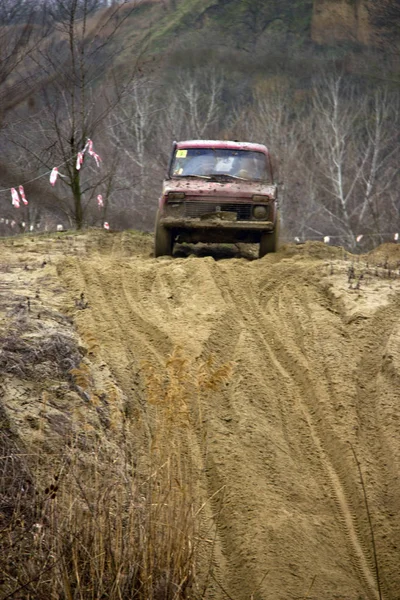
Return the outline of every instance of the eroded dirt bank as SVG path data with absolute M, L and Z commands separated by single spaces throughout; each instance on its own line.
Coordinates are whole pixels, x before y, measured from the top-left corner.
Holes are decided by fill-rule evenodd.
M 400 598 L 400 411 L 399 407 L 400 371 L 400 247 L 393 244 L 381 247 L 369 256 L 353 257 L 341 250 L 318 243 L 284 247 L 279 253 L 258 260 L 220 255 L 204 250 L 201 257 L 178 252 L 176 258 L 153 259 L 151 237 L 93 232 L 79 236 L 1 241 L 2 287 L 2 332 L 6 331 L 9 312 L 23 312 L 26 319 L 47 320 L 52 329 L 72 328 L 78 335 L 77 350 L 96 366 L 97 377 L 112 380 L 118 389 L 118 401 L 129 407 L 129 414 L 143 424 L 147 416 L 144 363 L 162 371 L 167 357 L 179 347 L 186 358 L 188 384 L 198 362 L 212 360 L 216 366 L 230 364 L 231 375 L 217 392 L 187 397 L 188 411 L 202 417 L 188 434 L 196 468 L 215 528 L 214 577 L 207 597 L 250 600 L 310 598 L 352 600 L 379 598 L 376 571 L 377 560 L 382 597 L 393 600 Z M 16 372 L 3 375 L 2 403 L 22 437 L 41 436 L 32 424 L 38 404 L 21 402 L 23 387 Z M 65 399 L 50 403 L 49 440 L 58 440 L 53 428 L 59 426 Z M 85 410 L 77 393 L 70 398 L 78 410 Z

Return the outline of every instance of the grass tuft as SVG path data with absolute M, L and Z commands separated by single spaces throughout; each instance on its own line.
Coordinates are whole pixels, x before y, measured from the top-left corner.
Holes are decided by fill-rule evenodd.
M 198 565 L 205 541 L 202 537 L 202 512 L 206 503 L 201 503 L 195 471 L 189 453 L 191 416 L 187 401 L 188 384 L 211 393 L 225 383 L 230 374 L 230 365 L 216 366 L 212 359 L 200 363 L 195 372 L 195 383 L 189 384 L 188 372 L 194 367 L 180 349 L 176 349 L 166 361 L 164 369 L 155 370 L 148 364 L 143 367 L 150 411 L 155 411 L 151 424 L 151 436 L 147 451 L 138 452 L 136 437 L 139 425 L 120 413 L 122 425 L 114 432 L 114 440 L 93 436 L 79 423 L 66 436 L 62 457 L 54 457 L 48 448 L 38 461 L 28 455 L 2 415 L 3 432 L 0 436 L 0 595 L 3 600 L 10 598 L 44 600 L 55 598 L 70 600 L 175 600 L 202 597 L 205 583 L 200 581 Z M 76 384 L 89 390 L 91 383 L 88 367 L 80 363 L 70 372 Z M 43 465 L 48 466 L 43 475 Z

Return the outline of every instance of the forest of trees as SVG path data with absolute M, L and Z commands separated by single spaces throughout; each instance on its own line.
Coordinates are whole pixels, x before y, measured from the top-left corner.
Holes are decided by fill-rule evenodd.
M 227 42 L 212 49 L 200 46 L 199 36 L 174 48 L 165 58 L 150 56 L 145 41 L 126 63 L 117 63 L 125 44 L 123 28 L 129 18 L 133 24 L 141 3 L 92 0 L 48 0 L 43 11 L 27 0 L 16 8 L 13 0 L 0 0 L 0 91 L 2 110 L 0 128 L 2 155 L 0 161 L 0 235 L 52 229 L 110 225 L 111 229 L 134 228 L 150 232 L 173 140 L 196 138 L 248 140 L 266 144 L 272 152 L 280 193 L 283 234 L 288 241 L 330 237 L 331 242 L 353 249 L 365 249 L 394 238 L 400 228 L 399 182 L 400 82 L 399 55 L 393 34 L 384 50 L 346 46 L 323 49 L 287 33 L 273 31 L 252 48 L 234 48 Z M 29 205 L 12 206 L 11 189 L 23 184 Z M 243 16 L 243 28 L 256 23 L 255 15 L 250 11 Z M 48 180 L 54 166 L 60 170 L 54 188 Z M 384 3 L 374 19 L 384 19 L 388 5 Z M 174 3 L 165 3 L 167 9 L 174 12 Z

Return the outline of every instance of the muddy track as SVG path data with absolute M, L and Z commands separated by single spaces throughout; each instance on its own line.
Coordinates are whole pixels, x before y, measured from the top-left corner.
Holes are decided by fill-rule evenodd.
M 360 534 L 357 523 L 357 515 L 345 491 L 348 476 L 343 464 L 348 452 L 342 443 L 329 433 L 329 423 L 325 422 L 324 404 L 329 406 L 331 398 L 328 390 L 324 389 L 329 386 L 330 380 L 325 380 L 325 385 L 312 371 L 318 363 L 318 356 L 308 358 L 313 349 L 318 351 L 319 332 L 313 320 L 312 302 L 313 298 L 311 294 L 303 292 L 301 301 L 296 300 L 296 291 L 292 286 L 289 293 L 281 293 L 277 305 L 272 304 L 266 312 L 258 302 L 256 289 L 246 289 L 245 297 L 236 280 L 229 276 L 224 286 L 234 291 L 237 296 L 235 303 L 243 315 L 252 315 L 251 325 L 252 331 L 256 331 L 260 347 L 264 349 L 285 384 L 290 388 L 292 397 L 303 415 L 311 434 L 312 441 L 321 464 L 322 476 L 327 478 L 332 490 L 332 496 L 337 508 L 342 527 L 348 538 L 352 560 L 371 597 L 378 597 L 376 576 L 370 549 Z M 296 372 L 291 375 L 284 365 L 297 365 Z M 303 280 L 312 281 L 312 273 L 302 273 Z M 287 275 L 291 282 L 295 279 L 293 271 Z M 333 461 L 338 462 L 338 470 L 334 468 Z M 274 350 L 270 349 L 272 339 Z M 283 330 L 286 336 L 280 335 Z M 313 285 L 314 296 L 316 291 Z M 287 317 L 290 313 L 289 323 Z M 288 436 L 288 426 L 286 430 Z
M 176 345 L 193 361 L 213 356 L 219 365 L 231 361 L 234 371 L 228 386 L 211 396 L 204 395 L 202 410 L 204 416 L 202 432 L 192 431 L 197 466 L 204 480 L 205 496 L 212 498 L 216 524 L 215 578 L 232 598 L 302 598 L 374 599 L 379 597 L 373 549 L 362 488 L 352 447 L 363 470 L 371 515 L 377 527 L 375 534 L 383 598 L 395 598 L 400 586 L 396 565 L 399 559 L 393 514 L 399 498 L 394 461 L 399 454 L 398 424 L 391 423 L 390 441 L 383 423 L 372 429 L 380 403 L 381 356 L 393 335 L 398 342 L 395 326 L 398 312 L 392 282 L 372 281 L 363 293 L 347 291 L 347 265 L 339 253 L 315 247 L 278 254 L 256 262 L 243 259 L 216 260 L 211 256 L 153 260 L 144 246 L 135 257 L 129 244 L 117 238 L 105 248 L 94 243 L 83 259 L 66 258 L 60 268 L 61 277 L 73 294 L 85 293 L 91 309 L 76 318 L 82 337 L 92 340 L 98 359 L 107 362 L 124 394 L 144 406 L 146 393 L 140 374 L 143 359 L 160 369 Z M 368 380 L 368 394 L 361 399 L 359 385 Z M 375 351 L 374 381 L 371 377 L 371 343 Z M 209 597 L 226 597 L 217 585 Z M 385 395 L 386 411 L 394 411 Z M 385 475 L 385 481 L 379 481 L 379 471 Z M 370 290 L 375 304 L 369 305 Z
M 242 600 L 291 599 L 373 600 L 379 597 L 375 561 L 377 557 L 382 597 L 388 600 L 400 599 L 400 514 L 400 418 L 397 398 L 400 379 L 399 279 L 389 278 L 379 266 L 371 273 L 360 258 L 349 258 L 342 250 L 311 243 L 299 247 L 289 246 L 259 261 L 203 249 L 195 255 L 178 248 L 176 258 L 153 259 L 150 238 L 123 234 L 93 234 L 68 240 L 55 251 L 49 242 L 44 248 L 57 266 L 58 284 L 66 290 L 65 301 L 92 364 L 100 371 L 106 365 L 120 390 L 120 400 L 138 420 L 138 452 L 151 426 L 143 366 L 145 362 L 161 372 L 174 348 L 180 347 L 188 362 L 186 382 L 192 390 L 196 365 L 211 358 L 217 365 L 232 364 L 230 380 L 217 391 L 187 397 L 190 414 L 201 415 L 201 422 L 194 420 L 186 446 L 200 484 L 202 502 L 207 502 L 207 528 L 214 541 L 213 574 L 207 598 Z M 347 279 L 350 261 L 364 277 L 361 289 L 355 289 Z M 394 245 L 376 253 L 376 265 L 390 251 L 395 265 L 400 261 L 400 249 Z M 354 453 L 359 461 L 368 502 L 376 548 L 375 557 L 364 494 Z M 89 305 L 83 310 L 70 310 L 82 295 Z

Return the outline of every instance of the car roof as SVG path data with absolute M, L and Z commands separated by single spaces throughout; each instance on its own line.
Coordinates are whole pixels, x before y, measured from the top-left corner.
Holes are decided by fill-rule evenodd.
M 200 148 L 217 148 L 224 149 L 247 150 L 251 151 L 262 152 L 265 154 L 269 154 L 268 150 L 266 146 L 261 144 L 248 142 L 231 141 L 221 140 L 188 140 L 184 141 L 177 142 L 177 149 Z

